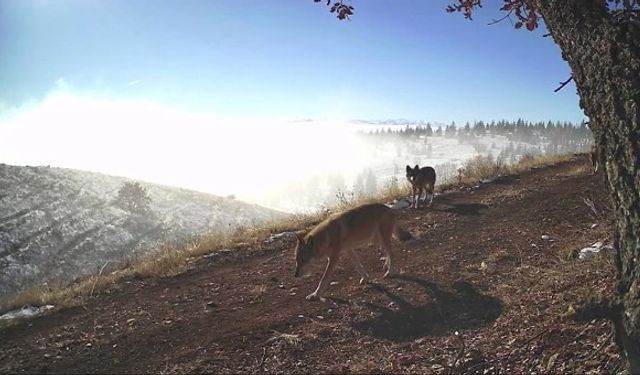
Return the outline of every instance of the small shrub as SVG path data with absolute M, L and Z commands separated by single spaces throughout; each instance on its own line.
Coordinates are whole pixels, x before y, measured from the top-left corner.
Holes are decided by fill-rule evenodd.
M 137 182 L 125 182 L 118 191 L 118 195 L 115 200 L 115 205 L 123 209 L 133 213 L 146 213 L 150 211 L 151 198 L 149 196 L 147 189 L 142 186 Z
M 391 201 L 394 199 L 405 196 L 408 196 L 411 192 L 408 184 L 401 185 L 396 177 L 392 176 L 388 182 L 383 187 L 378 193 L 379 197 L 387 201 Z

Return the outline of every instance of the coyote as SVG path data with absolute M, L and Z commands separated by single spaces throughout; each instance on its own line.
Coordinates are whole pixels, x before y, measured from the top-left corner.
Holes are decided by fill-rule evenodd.
M 434 197 L 434 190 L 436 179 L 436 174 L 434 169 L 428 166 L 421 168 L 417 165 L 412 169 L 408 164 L 406 167 L 406 176 L 412 187 L 412 207 L 418 208 L 420 199 L 422 196 L 423 191 L 425 195 L 422 203 L 426 202 L 426 194 L 429 193 L 430 197 L 429 206 L 431 205 Z
M 315 291 L 306 297 L 307 300 L 319 299 L 324 300 L 321 294 L 324 289 L 326 281 L 335 266 L 342 251 L 347 253 L 361 277 L 360 284 L 367 283 L 369 277 L 355 251 L 356 248 L 366 246 L 373 242 L 381 246 L 385 253 L 386 257 L 383 267 L 386 271 L 383 277 L 387 277 L 392 273 L 391 260 L 391 239 L 392 235 L 401 240 L 407 240 L 411 238 L 410 234 L 402 229 L 397 225 L 396 216 L 392 209 L 382 204 L 375 203 L 363 205 L 344 212 L 332 215 L 303 236 L 297 234 L 297 245 L 295 251 L 296 264 L 295 277 L 307 274 L 313 261 L 327 259 L 326 268 Z
M 596 145 L 593 145 L 590 153 L 592 165 L 593 167 L 593 174 L 596 174 L 598 170 L 599 164 L 599 154 L 598 149 Z

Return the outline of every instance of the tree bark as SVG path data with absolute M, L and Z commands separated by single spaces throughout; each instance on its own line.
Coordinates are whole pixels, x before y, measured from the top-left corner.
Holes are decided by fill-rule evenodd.
M 616 304 L 620 308 L 613 309 L 610 317 L 614 323 L 617 342 L 632 374 L 640 373 L 640 45 L 640 24 L 638 20 L 609 10 L 604 0 L 538 0 L 537 5 L 554 40 L 560 46 L 563 57 L 570 65 L 580 98 L 580 105 L 589 119 L 605 172 L 605 181 L 613 204 L 615 217 L 613 239 L 616 250 L 616 263 L 618 274 Z

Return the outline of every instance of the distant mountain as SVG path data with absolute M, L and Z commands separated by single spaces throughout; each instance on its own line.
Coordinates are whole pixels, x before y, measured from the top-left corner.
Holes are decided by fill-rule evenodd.
M 127 211 L 115 204 L 120 187 L 131 179 L 62 168 L 10 166 L 0 163 L 0 296 L 5 296 L 33 286 L 45 283 L 65 283 L 79 276 L 93 273 L 108 261 L 113 265 L 125 259 L 144 254 L 164 243 L 183 243 L 211 230 L 232 230 L 242 226 L 250 226 L 286 215 L 260 206 L 189 190 L 139 182 L 150 198 L 149 210 L 144 214 Z
M 435 128 L 440 126 L 445 127 L 448 125 L 443 123 L 435 121 L 418 120 L 398 119 L 391 119 L 369 120 L 356 119 L 351 121 L 352 123 L 362 125 L 375 125 L 404 126 L 425 126 L 428 124 Z

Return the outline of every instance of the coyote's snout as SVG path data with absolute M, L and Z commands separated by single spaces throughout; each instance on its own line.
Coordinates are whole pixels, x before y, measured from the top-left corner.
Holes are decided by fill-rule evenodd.
M 386 257 L 383 267 L 385 271 L 384 278 L 392 274 L 391 259 L 391 239 L 392 235 L 401 240 L 406 240 L 411 238 L 410 234 L 398 227 L 395 214 L 390 208 L 382 204 L 367 204 L 329 217 L 303 236 L 297 235 L 297 245 L 295 251 L 295 257 L 296 263 L 295 276 L 299 277 L 307 273 L 311 264 L 316 260 L 328 259 L 326 268 L 315 291 L 306 297 L 308 301 L 320 297 L 328 277 L 336 265 L 342 252 L 347 252 L 353 264 L 361 276 L 360 283 L 366 283 L 369 277 L 361 263 L 355 249 L 366 246 L 372 242 L 381 246 L 385 253 Z
M 406 167 L 406 174 L 407 180 L 412 184 L 412 207 L 418 208 L 420 199 L 424 193 L 423 203 L 425 202 L 427 193 L 430 195 L 429 207 L 431 205 L 434 197 L 434 190 L 436 179 L 436 174 L 434 169 L 428 166 L 421 168 L 417 165 L 412 169 L 408 164 Z

